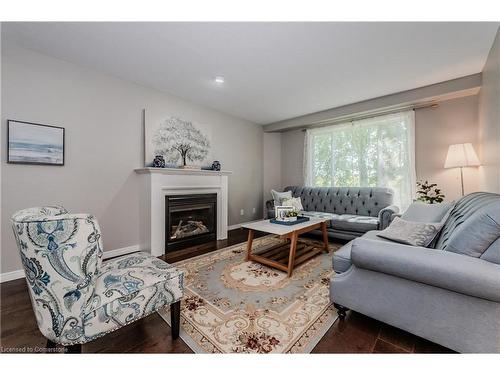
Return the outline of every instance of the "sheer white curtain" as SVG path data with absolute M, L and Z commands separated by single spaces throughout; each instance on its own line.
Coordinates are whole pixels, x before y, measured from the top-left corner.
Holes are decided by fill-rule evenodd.
M 408 111 L 340 124 L 307 130 L 305 139 L 304 152 L 304 177 L 306 186 L 375 186 L 392 188 L 395 193 L 395 203 L 403 210 L 408 207 L 415 195 L 416 174 L 415 169 L 415 138 L 414 111 Z

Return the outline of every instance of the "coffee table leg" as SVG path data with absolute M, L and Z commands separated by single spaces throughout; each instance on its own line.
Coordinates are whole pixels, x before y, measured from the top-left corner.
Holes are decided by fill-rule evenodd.
M 293 232 L 292 235 L 290 245 L 290 250 L 288 266 L 288 277 L 291 277 L 293 271 L 295 259 L 297 244 L 298 240 L 298 236 L 297 232 Z
M 251 229 L 249 229 L 248 232 L 247 248 L 247 252 L 246 261 L 250 261 L 252 257 L 252 244 L 254 236 L 254 231 Z
M 329 250 L 329 244 L 327 230 L 327 225 L 326 221 L 321 223 L 322 234 L 323 234 L 324 249 L 327 253 Z

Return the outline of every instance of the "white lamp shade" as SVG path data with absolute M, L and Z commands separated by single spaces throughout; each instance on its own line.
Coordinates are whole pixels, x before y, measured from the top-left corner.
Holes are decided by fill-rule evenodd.
M 445 163 L 444 168 L 469 167 L 474 166 L 479 166 L 480 164 L 478 157 L 471 143 L 466 143 L 462 144 L 458 144 L 450 145 L 448 151 Z

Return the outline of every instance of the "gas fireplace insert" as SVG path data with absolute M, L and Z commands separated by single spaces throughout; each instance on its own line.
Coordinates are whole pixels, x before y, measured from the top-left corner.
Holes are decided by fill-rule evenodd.
M 205 242 L 214 241 L 217 237 L 216 229 L 217 201 L 217 194 L 192 194 L 188 195 L 165 196 L 165 251 L 168 252 L 185 248 Z

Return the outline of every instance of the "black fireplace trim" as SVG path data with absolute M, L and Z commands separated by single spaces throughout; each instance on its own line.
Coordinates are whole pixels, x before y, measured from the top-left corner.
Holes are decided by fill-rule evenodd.
M 212 194 L 197 194 L 175 195 L 165 196 L 165 253 L 190 247 L 191 246 L 213 241 L 217 239 L 217 193 Z M 213 232 L 200 234 L 180 239 L 169 240 L 170 226 L 169 207 L 171 203 L 175 206 L 189 205 L 207 203 L 213 203 L 214 207 L 213 213 L 214 227 Z

